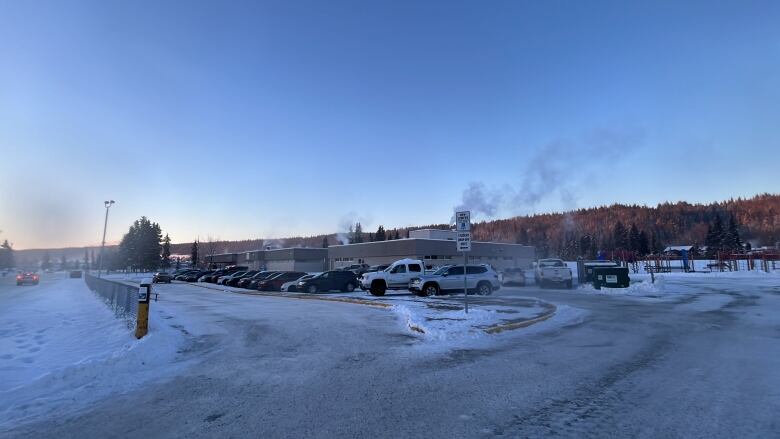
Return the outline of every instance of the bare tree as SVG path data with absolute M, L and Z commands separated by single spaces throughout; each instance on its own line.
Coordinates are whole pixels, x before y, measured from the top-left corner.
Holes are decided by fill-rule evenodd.
M 213 256 L 217 253 L 220 240 L 217 236 L 216 238 L 211 235 L 207 235 L 205 243 L 204 249 L 206 253 L 206 260 L 208 265 L 207 268 L 212 268 L 213 260 Z

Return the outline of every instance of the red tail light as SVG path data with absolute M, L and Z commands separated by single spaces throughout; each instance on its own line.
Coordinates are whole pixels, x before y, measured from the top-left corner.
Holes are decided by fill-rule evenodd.
M 21 280 L 22 278 L 22 276 L 21 275 L 17 275 L 16 278 L 17 280 Z

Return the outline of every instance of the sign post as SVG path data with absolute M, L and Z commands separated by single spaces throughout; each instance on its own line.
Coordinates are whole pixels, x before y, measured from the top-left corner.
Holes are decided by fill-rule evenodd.
M 456 242 L 457 250 L 463 252 L 464 261 L 463 266 L 464 288 L 464 296 L 465 312 L 468 313 L 468 299 L 467 276 L 467 267 L 468 253 L 471 249 L 470 216 L 470 211 L 463 211 L 459 212 L 456 212 L 456 226 L 457 240 Z

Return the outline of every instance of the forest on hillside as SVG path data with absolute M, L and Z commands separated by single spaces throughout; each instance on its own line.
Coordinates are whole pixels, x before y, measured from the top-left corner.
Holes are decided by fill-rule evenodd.
M 621 204 L 574 210 L 570 212 L 542 214 L 479 222 L 473 225 L 473 240 L 525 244 L 537 247 L 540 257 L 549 256 L 574 257 L 597 251 L 612 251 L 624 245 L 620 241 L 622 234 L 630 241 L 632 229 L 646 236 L 648 248 L 651 252 L 660 250 L 669 245 L 694 245 L 700 247 L 707 245 L 708 231 L 718 218 L 726 228 L 729 220 L 733 218 L 741 240 L 754 246 L 775 245 L 780 239 L 780 195 L 764 194 L 747 199 L 740 198 L 706 204 L 693 204 L 685 202 L 665 203 L 653 207 Z M 208 244 L 215 253 L 239 252 L 270 247 L 321 247 L 325 238 L 329 245 L 340 244 L 336 234 L 268 240 L 223 241 Z M 354 230 L 341 235 L 341 240 L 366 242 L 384 238 L 407 237 L 409 230 L 424 228 L 449 229 L 449 224 L 432 224 L 416 227 L 381 230 L 373 231 L 362 230 L 357 235 Z M 189 255 L 191 243 L 172 245 L 172 253 Z M 205 245 L 201 242 L 201 255 Z

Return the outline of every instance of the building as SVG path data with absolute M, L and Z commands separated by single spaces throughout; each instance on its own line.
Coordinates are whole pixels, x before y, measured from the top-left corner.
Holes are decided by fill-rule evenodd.
M 429 229 L 419 229 L 415 230 L 409 231 L 409 238 L 422 239 L 429 239 L 448 240 L 455 241 L 457 237 L 457 232 L 453 230 Z
M 237 264 L 246 266 L 253 270 L 290 271 L 315 272 L 320 272 L 325 270 L 327 259 L 327 249 L 323 248 L 284 248 L 280 249 L 260 250 L 251 251 L 239 254 Z
M 424 261 L 426 267 L 430 268 L 453 264 L 458 264 L 463 262 L 462 254 L 456 250 L 456 244 L 454 240 L 444 239 L 427 239 L 410 237 L 406 239 L 329 246 L 327 269 L 335 269 L 354 264 L 363 263 L 371 265 L 389 264 L 397 260 L 405 258 L 419 259 Z M 499 271 L 509 268 L 531 268 L 535 257 L 535 248 L 523 245 L 485 242 L 472 242 L 472 250 L 469 254 L 469 263 L 478 264 L 482 263 L 489 264 Z
M 240 254 L 236 253 L 225 253 L 223 254 L 219 254 L 204 256 L 202 260 L 209 269 L 220 269 L 229 266 L 235 265 L 239 265 Z

